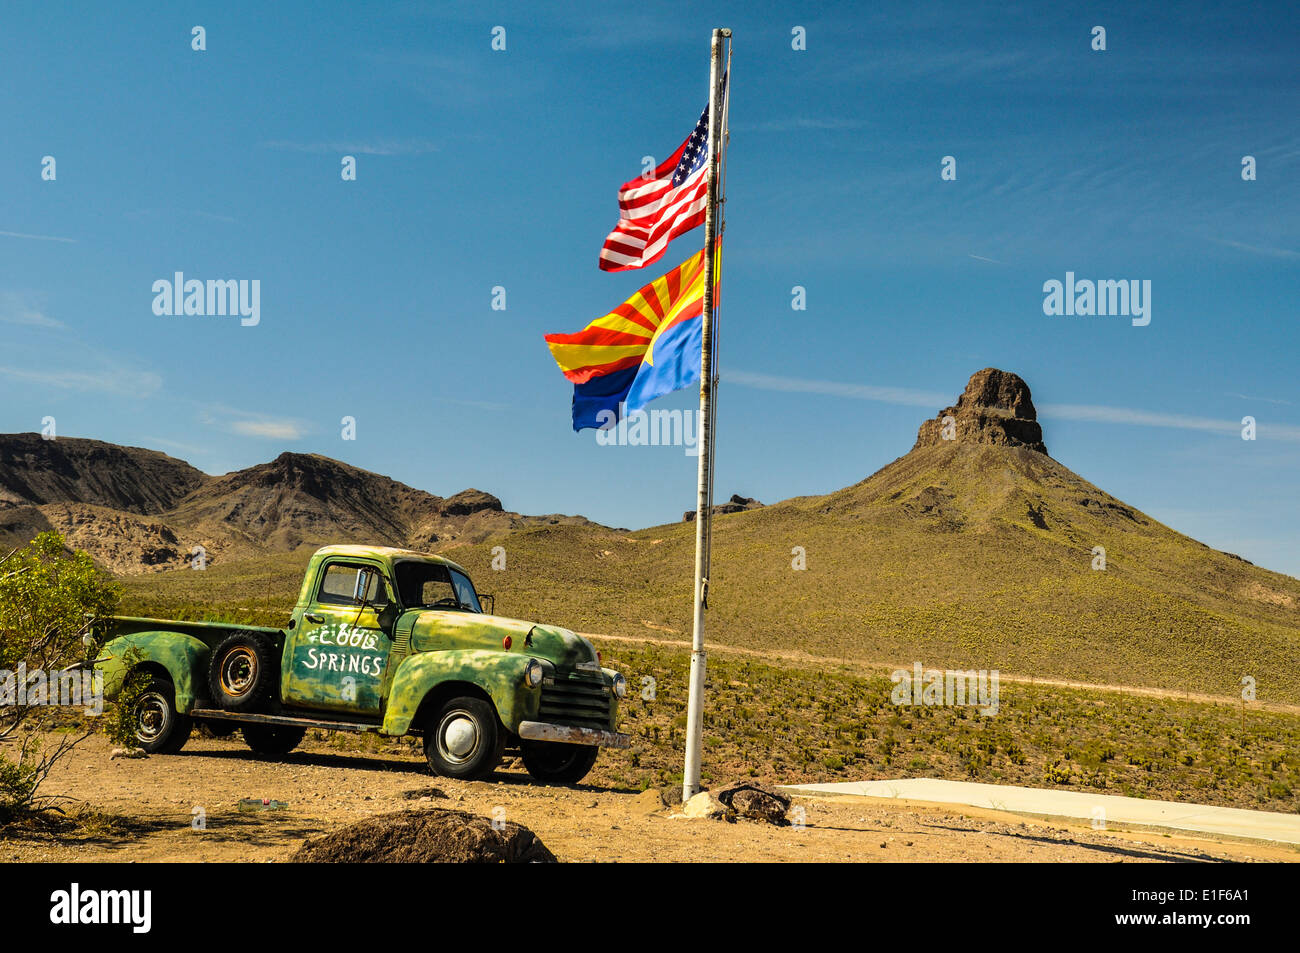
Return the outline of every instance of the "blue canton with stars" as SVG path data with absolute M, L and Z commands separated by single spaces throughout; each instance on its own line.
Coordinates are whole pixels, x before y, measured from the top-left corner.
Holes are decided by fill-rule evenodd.
M 694 173 L 704 166 L 707 155 L 708 106 L 706 107 L 687 141 L 685 149 L 672 175 L 671 182 L 673 187 L 679 186 Z

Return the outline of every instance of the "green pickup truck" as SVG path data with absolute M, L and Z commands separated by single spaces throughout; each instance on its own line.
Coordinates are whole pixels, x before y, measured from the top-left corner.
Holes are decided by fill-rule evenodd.
M 132 716 L 139 745 L 148 752 L 175 753 L 183 747 L 196 721 L 223 735 L 238 729 L 253 752 L 284 756 L 301 742 L 308 728 L 378 733 L 385 736 L 422 735 L 427 761 L 435 774 L 468 780 L 489 776 L 507 750 L 518 750 L 531 777 L 546 783 L 576 784 L 591 770 L 600 746 L 628 747 L 629 736 L 616 732 L 617 706 L 627 689 L 623 675 L 603 667 L 592 644 L 569 630 L 485 614 L 466 571 L 446 558 L 384 547 L 328 546 L 314 553 L 286 629 L 114 616 L 95 667 L 103 673 L 106 698 L 117 697 L 131 671 L 144 673 Z

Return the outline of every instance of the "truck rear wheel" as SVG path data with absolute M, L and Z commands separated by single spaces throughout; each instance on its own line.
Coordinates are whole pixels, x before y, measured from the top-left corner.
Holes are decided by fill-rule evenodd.
M 474 697 L 456 697 L 445 703 L 425 728 L 424 743 L 426 757 L 431 769 L 436 775 L 465 780 L 474 780 L 489 777 L 500 761 L 504 745 L 504 737 L 494 707 L 487 701 Z
M 296 748 L 305 737 L 306 729 L 292 726 L 278 725 L 246 724 L 241 727 L 244 739 L 251 750 L 258 754 L 277 757 L 286 755 Z
M 219 643 L 212 653 L 209 668 L 208 684 L 213 703 L 224 710 L 243 712 L 263 710 L 275 699 L 279 681 L 279 654 L 270 639 L 260 633 L 252 632 L 241 632 L 230 635 Z
M 149 753 L 174 754 L 180 751 L 190 736 L 192 725 L 191 717 L 176 711 L 174 686 L 170 679 L 155 675 L 145 686 L 134 703 L 133 718 L 135 738 L 140 748 Z
M 525 767 L 530 775 L 539 782 L 557 784 L 577 784 L 589 773 L 596 761 L 599 749 L 595 746 L 577 745 L 549 742 L 524 741 L 520 749 Z

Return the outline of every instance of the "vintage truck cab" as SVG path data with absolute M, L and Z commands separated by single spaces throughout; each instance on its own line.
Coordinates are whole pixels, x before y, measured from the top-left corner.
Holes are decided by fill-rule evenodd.
M 285 629 L 119 617 L 110 620 L 112 637 L 94 664 L 104 674 L 106 696 L 116 698 L 131 670 L 149 679 L 134 707 L 137 740 L 147 751 L 179 751 L 196 720 L 221 731 L 240 727 L 246 742 L 257 752 L 283 755 L 299 744 L 309 728 L 422 735 L 428 764 L 437 775 L 476 779 L 491 774 L 506 749 L 517 749 L 532 777 L 545 782 L 576 783 L 592 769 L 599 746 L 627 747 L 630 738 L 615 731 L 618 703 L 627 691 L 623 675 L 603 667 L 591 642 L 566 629 L 486 614 L 468 574 L 454 562 L 438 556 L 391 548 L 349 545 L 324 547 L 314 554 Z

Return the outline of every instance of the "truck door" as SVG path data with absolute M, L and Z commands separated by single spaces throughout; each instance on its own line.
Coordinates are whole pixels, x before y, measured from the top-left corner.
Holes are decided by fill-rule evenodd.
M 391 602 L 393 589 L 379 565 L 356 559 L 335 559 L 324 564 L 319 572 L 314 597 L 287 638 L 282 669 L 282 695 L 285 705 L 377 717 L 381 704 L 381 685 L 390 649 L 390 639 L 379 625 L 379 613 Z

